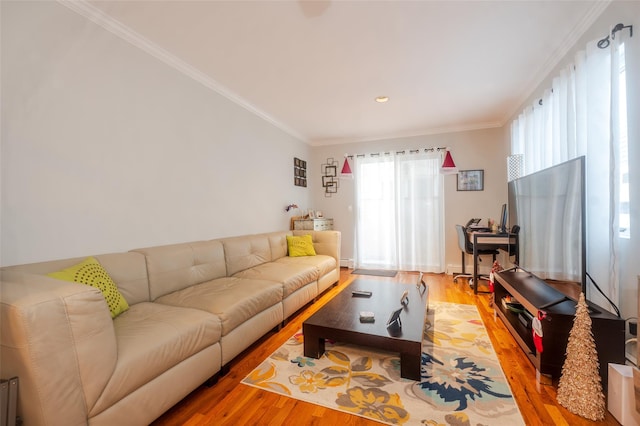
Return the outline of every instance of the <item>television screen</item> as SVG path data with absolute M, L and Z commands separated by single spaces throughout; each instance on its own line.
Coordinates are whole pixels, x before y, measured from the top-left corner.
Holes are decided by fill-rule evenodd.
M 574 282 L 580 283 L 583 291 L 586 287 L 586 239 L 585 206 L 585 157 L 580 157 L 511 181 L 508 186 L 509 198 L 509 224 L 511 228 L 515 225 L 520 226 L 519 239 L 519 266 L 543 279 Z

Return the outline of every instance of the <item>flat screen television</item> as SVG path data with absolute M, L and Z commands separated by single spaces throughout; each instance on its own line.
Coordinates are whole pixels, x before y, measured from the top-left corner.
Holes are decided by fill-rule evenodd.
M 508 207 L 510 228 L 519 225 L 519 257 L 518 266 L 542 279 L 578 283 L 586 297 L 586 226 L 585 157 L 582 156 L 511 181 L 508 185 Z

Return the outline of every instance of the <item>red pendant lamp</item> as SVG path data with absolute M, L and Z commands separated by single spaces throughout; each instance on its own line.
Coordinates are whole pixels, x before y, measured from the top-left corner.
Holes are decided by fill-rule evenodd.
M 440 172 L 442 174 L 454 174 L 458 171 L 449 150 L 447 149 L 446 151 L 444 160 L 441 167 Z
M 345 155 L 345 159 L 341 170 L 341 177 L 349 177 L 349 178 L 353 177 L 352 171 L 348 160 L 348 155 Z

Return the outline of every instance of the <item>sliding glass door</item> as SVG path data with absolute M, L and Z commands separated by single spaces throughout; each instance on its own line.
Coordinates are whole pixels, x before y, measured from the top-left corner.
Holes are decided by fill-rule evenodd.
M 356 214 L 356 266 L 360 268 L 389 269 L 430 272 L 444 272 L 444 245 L 443 214 L 444 210 L 443 187 L 443 179 L 439 172 L 441 157 L 436 153 L 421 153 L 399 154 L 390 153 L 355 157 Z

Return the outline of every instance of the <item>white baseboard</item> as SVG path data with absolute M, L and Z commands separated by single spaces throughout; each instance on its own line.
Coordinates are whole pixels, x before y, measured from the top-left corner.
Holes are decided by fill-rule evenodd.
M 637 341 L 634 342 L 629 339 L 625 345 L 625 357 L 628 361 L 626 362 L 631 362 L 634 366 L 638 366 L 638 361 L 636 355 L 638 350 L 637 347 L 638 344 Z
M 340 267 L 347 267 L 345 268 L 353 269 L 354 267 L 354 260 L 352 259 L 340 259 Z

